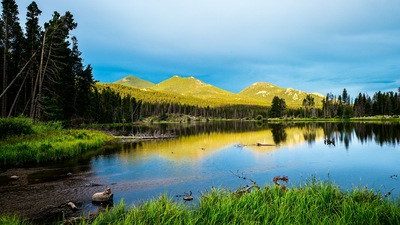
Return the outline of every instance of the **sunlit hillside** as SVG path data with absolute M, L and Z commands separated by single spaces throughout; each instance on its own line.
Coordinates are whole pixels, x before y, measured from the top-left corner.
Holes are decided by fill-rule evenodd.
M 239 94 L 241 96 L 245 96 L 260 100 L 261 101 L 271 102 L 275 96 L 285 99 L 286 105 L 294 107 L 301 107 L 304 99 L 309 93 L 304 92 L 299 90 L 296 90 L 292 88 L 283 88 L 264 82 L 257 82 L 241 91 Z M 322 101 L 325 96 L 318 94 L 310 94 L 314 97 L 315 107 L 322 107 Z
M 152 89 L 165 92 L 174 93 L 186 96 L 191 96 L 205 100 L 214 100 L 219 103 L 226 105 L 231 104 L 259 105 L 270 105 L 270 102 L 258 101 L 257 99 L 249 98 L 246 96 L 241 96 L 224 90 L 203 82 L 193 77 L 189 77 L 185 78 L 177 76 L 173 76 L 173 77 L 158 84 L 151 88 Z
M 232 93 L 203 82 L 193 77 L 189 77 L 185 78 L 177 76 L 173 76 L 173 77 L 162 82 L 158 84 L 153 87 L 154 90 L 164 91 L 176 93 L 184 95 L 200 97 L 201 98 L 205 97 L 210 98 L 216 98 L 219 96 L 225 98 L 236 98 L 237 96 Z
M 134 76 L 127 76 L 113 83 L 118 84 L 120 84 L 132 87 L 141 89 L 144 88 L 150 88 L 154 86 L 155 84 L 151 82 L 144 80 Z
M 295 108 L 301 107 L 304 99 L 308 93 L 290 88 L 283 88 L 263 82 L 258 82 L 243 90 L 238 94 L 232 93 L 201 81 L 193 77 L 184 77 L 175 76 L 160 83 L 155 85 L 154 84 L 133 76 L 129 76 L 111 84 L 100 84 L 100 86 L 105 85 L 124 95 L 129 94 L 139 100 L 146 102 L 168 102 L 200 106 L 207 106 L 214 107 L 232 105 L 244 105 L 267 106 L 271 106 L 272 100 L 274 96 L 284 98 L 288 107 Z M 323 96 L 318 94 L 312 94 L 315 100 L 316 107 L 321 107 Z M 121 86 L 115 85 L 120 83 Z
M 243 99 L 217 97 L 213 98 L 198 97 L 191 95 L 185 95 L 179 94 L 175 92 L 161 91 L 154 90 L 150 88 L 142 89 L 135 88 L 124 85 L 118 84 L 111 84 L 97 83 L 96 85 L 100 91 L 105 88 L 109 88 L 119 93 L 123 96 L 129 95 L 134 97 L 138 100 L 145 102 L 154 103 L 166 102 L 173 103 L 178 103 L 184 105 L 188 105 L 204 107 L 210 106 L 211 107 L 215 107 L 231 105 L 254 105 L 259 106 L 263 104 L 258 101 L 249 99 L 246 101 L 241 100 Z M 267 106 L 266 102 L 264 106 Z

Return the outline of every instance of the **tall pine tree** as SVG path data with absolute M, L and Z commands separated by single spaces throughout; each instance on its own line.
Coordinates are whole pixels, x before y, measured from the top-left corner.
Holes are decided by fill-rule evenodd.
M 22 48 L 24 40 L 22 30 L 20 25 L 18 16 L 19 16 L 18 6 L 14 0 L 3 0 L 2 3 L 2 30 L 3 37 L 2 38 L 3 42 L 1 43 L 3 52 L 2 56 L 2 83 L 1 83 L 3 95 L 1 101 L 2 105 L 1 114 L 4 118 L 10 114 L 11 105 L 16 96 L 16 87 L 10 88 L 5 92 L 10 83 L 15 77 L 19 71 L 22 63 Z

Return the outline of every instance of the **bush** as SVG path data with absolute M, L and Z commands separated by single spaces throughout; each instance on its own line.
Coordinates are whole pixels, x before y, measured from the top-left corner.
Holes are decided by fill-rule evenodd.
M 14 118 L 0 118 L 0 139 L 4 138 L 8 136 L 13 136 L 28 135 L 34 133 L 33 127 L 32 120 L 27 118 L 21 117 L 18 117 Z

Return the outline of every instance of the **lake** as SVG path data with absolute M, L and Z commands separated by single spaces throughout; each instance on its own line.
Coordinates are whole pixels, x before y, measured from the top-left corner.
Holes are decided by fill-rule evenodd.
M 259 124 L 251 122 L 221 122 L 219 123 L 206 123 L 189 126 L 180 124 L 156 126 L 148 128 L 140 127 L 125 128 L 119 131 L 127 134 L 144 133 L 166 133 L 179 135 L 174 139 L 133 143 L 128 142 L 106 147 L 98 154 L 51 165 L 34 168 L 15 168 L 10 171 L 30 170 L 26 183 L 13 186 L 14 190 L 21 193 L 32 185 L 46 185 L 51 186 L 52 182 L 58 182 L 62 186 L 53 190 L 49 187 L 39 198 L 45 198 L 50 196 L 69 195 L 69 199 L 78 199 L 79 205 L 85 213 L 95 211 L 99 206 L 92 205 L 90 197 L 94 192 L 101 191 L 108 185 L 114 193 L 114 202 L 118 202 L 122 199 L 129 204 L 137 204 L 142 201 L 155 198 L 162 194 L 166 193 L 177 201 L 182 201 L 182 197 L 176 197 L 191 191 L 195 199 L 212 187 L 236 190 L 241 186 L 250 185 L 250 181 L 241 179 L 237 176 L 244 176 L 255 181 L 262 186 L 271 184 L 274 176 L 289 176 L 288 187 L 299 186 L 311 179 L 329 180 L 340 186 L 344 190 L 349 190 L 354 187 L 367 187 L 383 194 L 392 191 L 392 197 L 400 196 L 400 183 L 397 177 L 400 172 L 400 125 L 383 123 L 279 123 Z M 0 191 L 1 195 L 8 195 L 9 200 L 17 198 L 12 192 Z M 6 182 L 0 180 L 1 185 L 11 185 Z M 12 172 L 8 171 L 1 172 L 0 176 Z M 2 202 L 5 208 L 11 203 Z M 257 143 L 269 145 L 257 147 Z M 187 204 L 197 204 L 195 200 Z

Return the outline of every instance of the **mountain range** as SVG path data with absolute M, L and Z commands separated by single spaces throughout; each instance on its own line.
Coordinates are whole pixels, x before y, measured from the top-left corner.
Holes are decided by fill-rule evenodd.
M 158 92 L 161 94 L 172 94 L 184 98 L 193 98 L 199 101 L 205 101 L 219 103 L 219 105 L 233 104 L 254 105 L 259 105 L 270 106 L 274 97 L 277 96 L 284 99 L 288 107 L 301 107 L 304 99 L 308 94 L 313 95 L 316 107 L 321 107 L 324 96 L 318 93 L 308 93 L 291 88 L 284 88 L 264 82 L 259 82 L 255 83 L 236 94 L 203 82 L 193 77 L 184 77 L 174 76 L 157 84 L 132 76 L 128 76 L 113 83 L 118 84 L 135 89 L 141 90 L 143 92 L 153 92 L 153 95 Z

